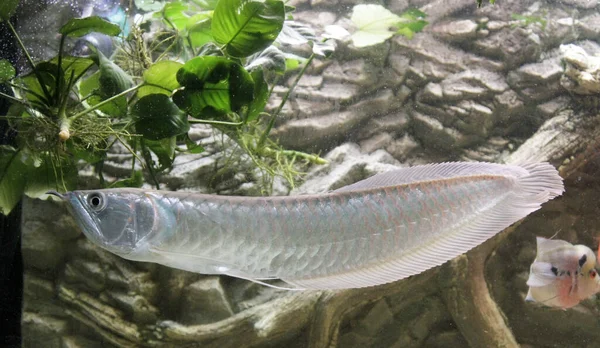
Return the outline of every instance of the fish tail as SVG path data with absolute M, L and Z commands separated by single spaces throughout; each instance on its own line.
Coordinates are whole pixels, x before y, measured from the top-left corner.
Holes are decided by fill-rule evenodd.
M 528 175 L 524 176 L 518 178 L 518 188 L 516 194 L 525 206 L 536 207 L 549 200 L 561 195 L 564 191 L 563 181 L 558 172 L 552 165 L 546 162 L 534 163 L 519 165 L 528 172 Z

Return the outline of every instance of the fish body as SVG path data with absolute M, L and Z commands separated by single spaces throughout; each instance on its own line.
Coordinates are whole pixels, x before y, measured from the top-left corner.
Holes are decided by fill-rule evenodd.
M 542 203 L 563 193 L 562 180 L 555 169 L 547 163 L 518 166 L 483 163 L 443 163 L 401 169 L 383 173 L 326 194 L 285 197 L 241 197 L 209 195 L 185 192 L 151 191 L 136 189 L 115 189 L 70 192 L 63 195 L 81 228 L 91 241 L 108 250 L 127 259 L 157 263 L 203 274 L 223 274 L 256 281 L 278 278 L 299 289 L 328 289 L 364 287 L 386 283 L 410 276 L 441 264 L 469 250 L 540 207 Z
M 600 278 L 596 269 L 596 255 L 589 247 L 582 245 L 574 245 L 565 241 L 537 237 L 537 256 L 530 268 L 530 273 L 527 283 L 529 290 L 525 300 L 539 302 L 548 306 L 566 309 L 575 306 L 581 301 L 599 292 L 600 288 Z

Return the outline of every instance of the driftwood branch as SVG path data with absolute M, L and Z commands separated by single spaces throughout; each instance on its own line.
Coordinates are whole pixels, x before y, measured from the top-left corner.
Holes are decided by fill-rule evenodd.
M 457 258 L 444 265 L 440 273 L 440 287 L 447 306 L 454 320 L 471 347 L 515 347 L 519 346 L 511 330 L 506 323 L 504 315 L 490 294 L 485 277 L 485 264 L 490 255 L 519 224 L 515 224 L 505 231 L 464 255 Z M 507 163 L 551 161 L 560 163 L 567 157 L 582 150 L 598 136 L 600 132 L 597 119 L 593 118 L 585 119 L 578 119 L 569 112 L 549 120 L 513 154 L 508 158 Z M 565 169 L 563 176 L 568 173 L 569 169 Z
M 310 333 L 309 344 L 310 348 L 337 347 L 340 326 L 344 318 L 349 312 L 386 297 L 393 297 L 395 302 L 409 304 L 431 295 L 437 291 L 436 281 L 438 270 L 434 270 L 400 281 L 375 287 L 348 290 L 336 292 L 326 292 L 316 305 Z M 401 304 L 397 308 L 402 309 Z

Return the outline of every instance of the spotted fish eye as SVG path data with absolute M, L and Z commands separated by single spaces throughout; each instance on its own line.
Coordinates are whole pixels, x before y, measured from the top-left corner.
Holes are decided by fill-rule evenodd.
M 101 211 L 105 208 L 106 204 L 106 200 L 104 194 L 97 192 L 93 192 L 95 193 L 91 193 L 87 198 L 87 201 L 88 205 L 93 211 L 97 212 Z
M 595 269 L 591 269 L 593 270 L 590 270 L 589 274 L 590 278 L 595 278 L 597 275 L 598 274 L 596 270 Z

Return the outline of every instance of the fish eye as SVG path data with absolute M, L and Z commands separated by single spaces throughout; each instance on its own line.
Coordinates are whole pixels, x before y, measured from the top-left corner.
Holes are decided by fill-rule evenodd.
M 97 212 L 103 210 L 106 204 L 104 195 L 101 193 L 96 192 L 91 194 L 90 194 L 87 199 L 88 204 L 91 209 Z
M 595 270 L 590 270 L 589 274 L 591 279 L 592 278 L 593 278 L 597 276 L 597 271 Z

